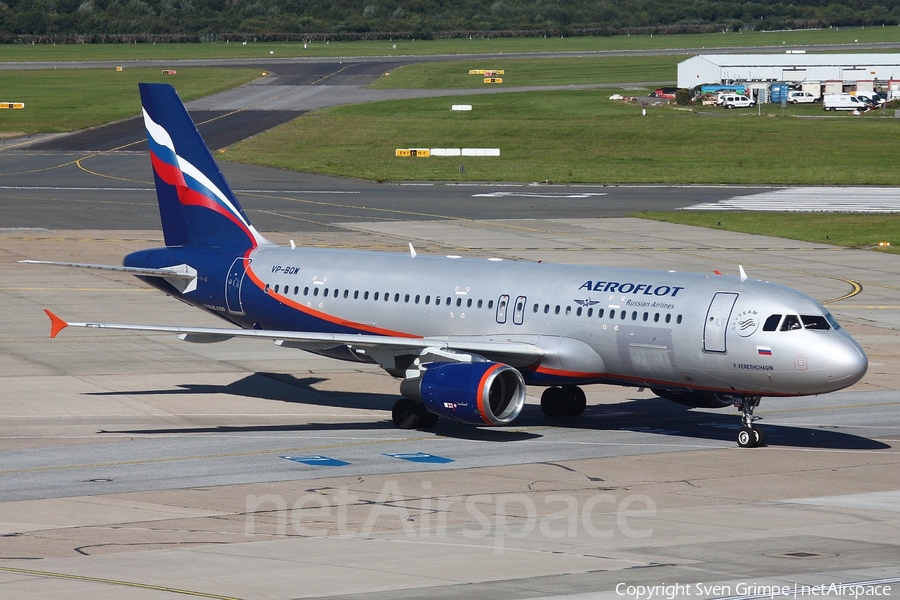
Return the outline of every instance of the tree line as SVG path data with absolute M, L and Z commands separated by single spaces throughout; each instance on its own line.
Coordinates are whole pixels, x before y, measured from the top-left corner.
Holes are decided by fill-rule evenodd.
M 600 35 L 790 29 L 900 24 L 900 0 L 884 0 L 876 4 L 868 0 L 803 0 L 742 2 L 725 0 L 301 0 L 0 0 L 0 41 L 108 41 L 238 39 L 259 35 L 271 40 L 310 39 L 355 39 L 397 37 L 425 38 L 470 35 Z

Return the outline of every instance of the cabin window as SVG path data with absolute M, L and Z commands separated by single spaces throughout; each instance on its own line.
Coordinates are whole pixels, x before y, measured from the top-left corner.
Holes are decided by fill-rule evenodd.
M 633 311 L 632 314 L 632 320 L 637 320 L 638 313 L 636 312 L 638 311 Z
M 483 304 L 483 302 L 480 298 L 477 303 L 477 308 L 482 308 Z
M 276 284 L 274 288 L 274 293 L 277 294 L 278 294 L 279 290 L 279 285 Z
M 558 315 L 560 312 L 561 307 L 558 305 L 556 305 L 554 313 Z
M 462 300 L 461 298 L 457 298 L 456 305 L 458 307 L 460 307 L 462 304 Z
M 299 287 L 295 285 L 293 294 L 296 296 L 297 295 L 299 295 Z
M 328 288 L 324 288 L 323 292 L 323 296 L 326 297 L 330 296 L 329 295 L 329 290 Z
M 385 302 L 388 302 L 390 299 L 390 295 L 389 293 L 385 293 L 384 298 Z M 395 302 L 399 300 L 399 294 L 395 294 Z
M 567 306 L 566 309 L 565 313 L 567 317 L 568 316 L 571 315 L 571 306 Z
M 489 309 L 493 309 L 494 302 L 492 301 L 494 300 L 489 300 L 488 303 L 487 308 Z
M 440 305 L 441 303 L 441 298 L 440 296 L 436 296 L 435 299 L 435 305 Z
M 430 304 L 430 295 L 426 295 L 425 298 L 425 303 L 426 305 Z
M 270 285 L 266 283 L 264 291 L 265 293 L 269 293 L 268 292 L 270 288 Z
M 549 304 L 545 304 L 544 309 L 544 313 L 547 314 L 548 314 L 550 309 L 550 305 Z
M 313 290 L 313 294 L 314 296 L 318 296 L 319 292 L 319 288 L 317 287 L 316 286 Z
M 830 330 L 831 328 L 827 320 L 824 315 L 801 315 L 802 322 L 805 329 L 820 330 Z
M 344 290 L 343 298 L 346 299 L 349 297 L 349 290 Z
M 472 307 L 473 301 L 470 297 L 468 300 L 467 298 L 467 307 Z
M 671 314 L 666 314 L 665 318 L 665 322 L 668 323 L 670 323 L 671 319 Z
M 682 322 L 682 315 L 679 314 L 676 319 L 676 323 L 679 324 L 683 323 Z
M 414 303 L 417 304 L 420 302 L 420 295 L 417 294 L 414 298 Z
M 598 318 L 602 318 L 604 316 L 605 310 L 606 309 L 600 308 L 602 309 L 598 309 L 598 314 L 597 312 Z
M 409 303 L 410 299 L 410 294 L 405 294 L 404 298 L 404 302 L 407 303 Z
M 657 322 L 658 324 L 660 316 L 659 313 L 655 313 L 654 318 L 654 322 Z
M 780 328 L 781 331 L 787 331 L 803 329 L 799 317 L 796 315 L 786 315 L 784 319 Z
M 304 288 L 303 295 L 306 296 L 307 296 L 309 292 L 309 288 L 308 286 Z
M 339 290 L 337 289 L 335 289 L 333 295 L 336 298 L 338 298 L 339 294 Z
M 578 307 L 576 311 L 576 316 L 581 316 L 583 311 L 582 307 Z
M 373 295 L 373 300 L 377 301 L 379 298 L 380 294 L 379 292 L 375 292 Z
M 369 296 L 369 291 L 365 291 L 364 294 L 363 298 L 364 300 L 368 300 Z
M 649 313 L 648 312 L 644 312 L 643 315 L 643 321 L 648 321 L 649 315 Z
M 782 314 L 773 314 L 767 318 L 763 326 L 763 331 L 776 331 L 781 320 Z
M 358 299 L 359 297 L 359 291 L 357 290 L 355 291 L 354 292 L 354 297 L 353 295 L 354 300 Z
M 587 317 L 591 317 L 593 314 L 593 308 L 588 308 L 587 315 Z
M 449 305 L 450 307 L 452 300 L 453 299 L 448 296 L 445 303 L 448 307 Z

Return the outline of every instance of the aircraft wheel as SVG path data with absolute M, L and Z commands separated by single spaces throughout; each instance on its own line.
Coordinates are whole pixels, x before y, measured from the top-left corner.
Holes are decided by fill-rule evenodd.
M 561 417 L 566 414 L 567 405 L 565 395 L 563 389 L 559 387 L 549 387 L 543 393 L 541 397 L 541 408 L 546 417 L 555 418 Z
M 765 438 L 764 430 L 763 429 L 753 424 L 752 429 L 754 434 L 756 447 L 763 447 L 766 445 Z
M 392 409 L 392 420 L 395 426 L 400 429 L 415 429 L 420 426 L 421 418 L 421 414 L 418 405 L 414 400 L 405 397 L 397 400 Z
M 756 447 L 757 443 L 757 437 L 753 429 L 745 426 L 740 428 L 737 437 L 737 441 L 740 448 L 749 448 Z
M 566 397 L 567 403 L 565 415 L 571 417 L 576 417 L 581 415 L 586 408 L 586 396 L 584 392 L 580 387 L 572 386 L 571 390 L 565 389 L 563 390 L 567 392 Z

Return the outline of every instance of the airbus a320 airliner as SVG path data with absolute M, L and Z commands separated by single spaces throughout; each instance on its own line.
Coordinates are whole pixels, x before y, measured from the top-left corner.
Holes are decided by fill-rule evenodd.
M 51 262 L 57 265 L 109 269 L 133 274 L 155 288 L 230 322 L 230 328 L 209 328 L 100 323 L 67 323 L 49 311 L 52 338 L 67 326 L 178 333 L 181 340 L 204 343 L 250 337 L 343 360 L 374 363 L 402 381 L 392 417 L 397 428 L 432 428 L 441 417 L 480 427 L 511 424 L 524 407 L 526 385 L 544 386 L 540 404 L 546 417 L 577 416 L 586 408 L 582 384 L 607 384 L 649 388 L 659 396 L 690 407 L 737 407 L 743 414 L 737 440 L 741 447 L 761 446 L 765 440 L 753 414 L 762 396 L 796 396 L 826 393 L 848 387 L 863 378 L 869 364 L 861 347 L 816 300 L 788 287 L 747 278 L 690 273 L 417 255 L 411 245 L 407 254 L 278 246 L 266 240 L 249 222 L 172 86 L 139 84 L 166 247 L 138 251 L 125 256 L 122 267 Z

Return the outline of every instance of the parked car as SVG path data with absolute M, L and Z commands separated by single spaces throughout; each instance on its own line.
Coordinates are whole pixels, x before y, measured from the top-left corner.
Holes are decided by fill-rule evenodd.
M 848 94 L 828 94 L 823 97 L 823 109 L 832 111 L 839 110 L 853 110 L 861 112 L 865 112 L 869 107 L 868 103 L 861 98 Z
M 722 100 L 722 106 L 727 109 L 730 108 L 744 108 L 753 106 L 755 103 L 750 97 L 742 95 L 725 95 Z
M 788 95 L 788 102 L 793 104 L 804 103 L 812 103 L 819 102 L 821 98 L 812 94 L 811 92 L 803 91 L 790 91 Z

